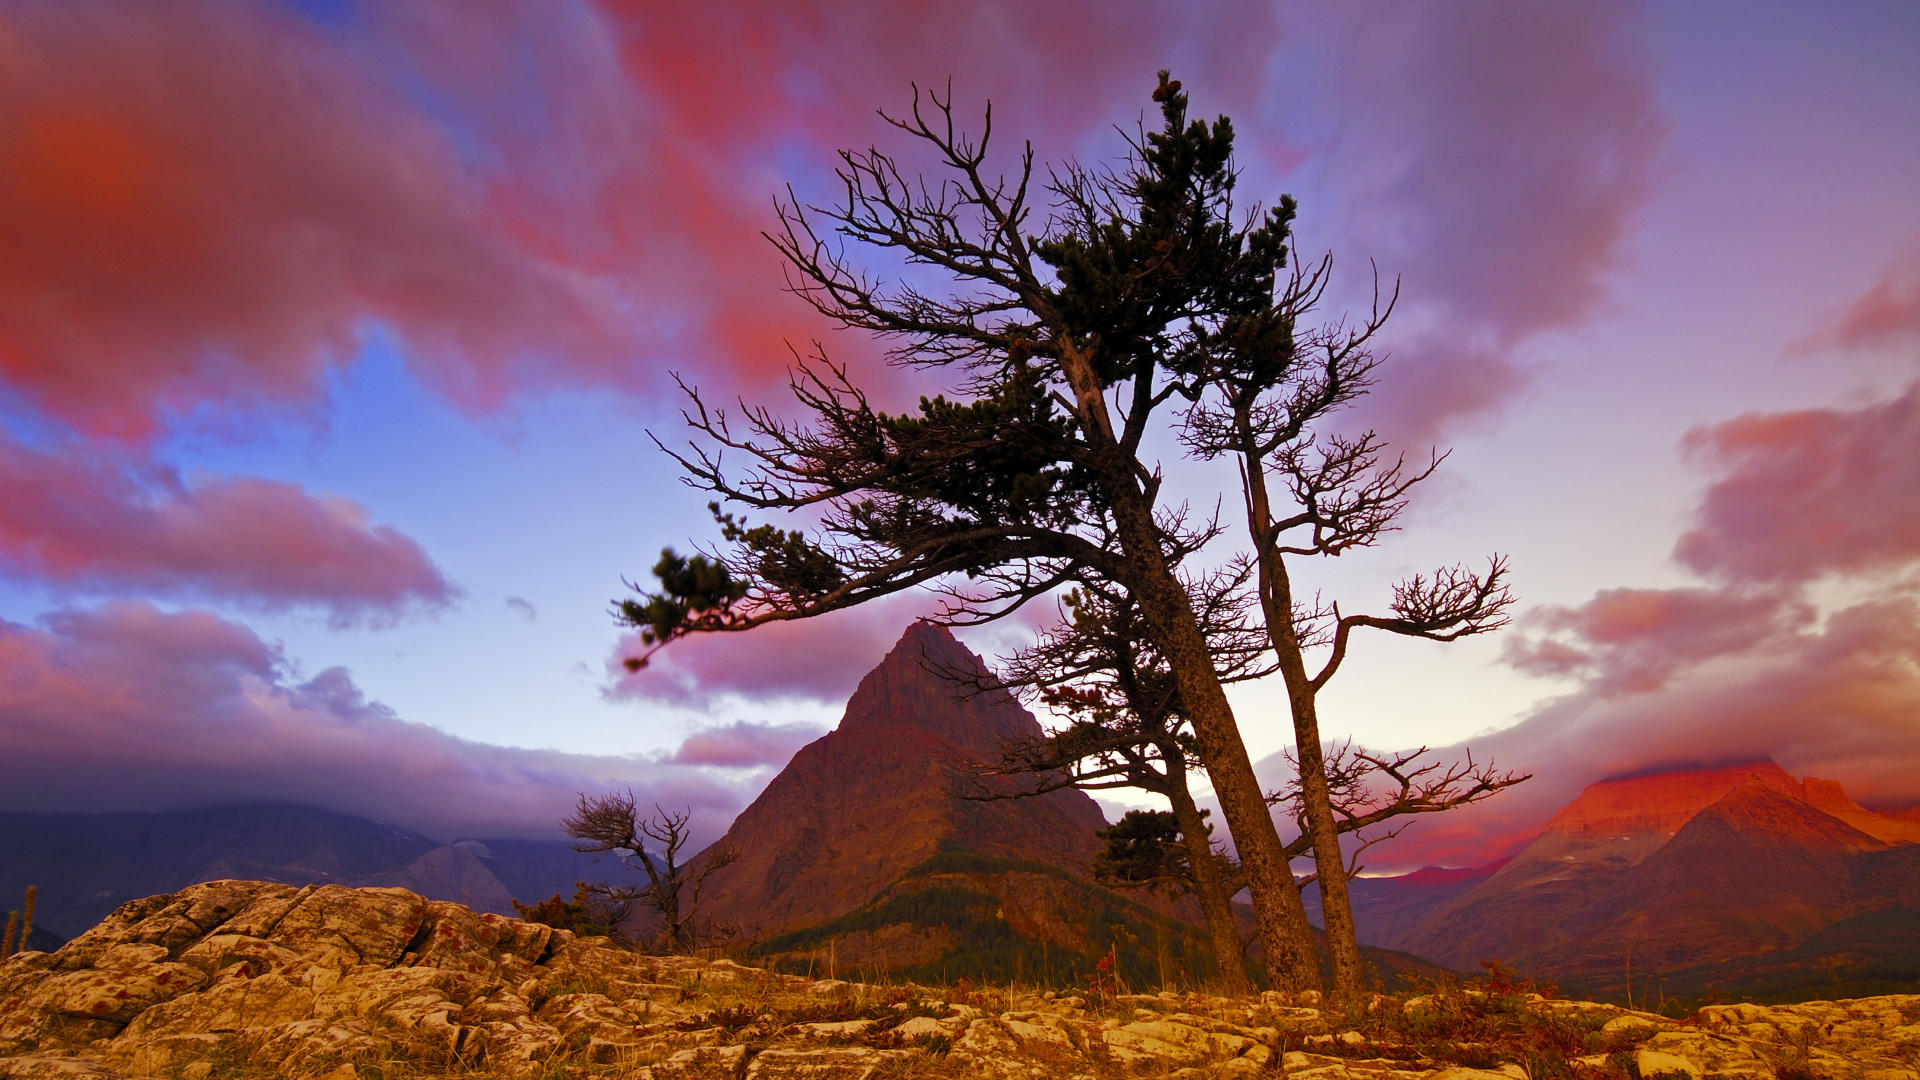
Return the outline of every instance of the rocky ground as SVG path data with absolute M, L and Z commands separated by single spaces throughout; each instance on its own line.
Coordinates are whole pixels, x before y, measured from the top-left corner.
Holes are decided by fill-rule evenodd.
M 55 953 L 23 953 L 0 966 L 0 1077 L 181 1078 L 296 1076 L 339 1080 L 439 1076 L 884 1080 L 919 1077 L 1293 1077 L 1299 1080 L 1651 1079 L 1660 1075 L 1791 1080 L 1920 1080 L 1920 995 L 1779 1006 L 1717 1005 L 1682 1021 L 1603 1005 L 1545 999 L 1513 986 L 1445 990 L 1409 999 L 1374 997 L 1354 1014 L 1321 1009 L 1315 994 L 1234 999 L 1194 994 L 1062 994 L 968 987 L 879 986 L 776 974 L 721 960 L 643 956 L 546 927 L 427 900 L 405 891 L 221 881 L 131 903 Z

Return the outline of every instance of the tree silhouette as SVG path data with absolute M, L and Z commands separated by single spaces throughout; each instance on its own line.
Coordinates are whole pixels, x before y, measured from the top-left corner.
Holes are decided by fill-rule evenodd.
M 1271 983 L 1286 988 L 1319 985 L 1302 899 L 1224 690 L 1214 648 L 1184 566 L 1223 531 L 1170 497 L 1147 437 L 1173 432 L 1199 457 L 1233 456 L 1242 470 L 1250 549 L 1229 572 L 1248 574 L 1274 664 L 1286 680 L 1300 754 L 1301 797 L 1326 893 L 1337 992 L 1357 989 L 1357 960 L 1313 697 L 1342 660 L 1350 631 L 1363 626 L 1443 640 L 1497 628 L 1509 603 L 1498 558 L 1484 574 L 1457 568 L 1402 583 L 1389 616 L 1362 617 L 1295 604 L 1287 556 L 1334 555 L 1390 530 L 1410 487 L 1431 472 L 1383 465 L 1378 439 L 1317 435 L 1313 425 L 1366 389 L 1374 363 L 1365 346 L 1393 306 L 1379 304 L 1362 328 L 1298 329 L 1324 288 L 1328 263 L 1286 275 L 1295 205 L 1287 196 L 1267 210 L 1236 210 L 1231 121 L 1189 121 L 1186 93 L 1162 71 L 1154 96 L 1162 123 L 1129 139 L 1129 155 L 1114 167 L 1056 166 L 1037 184 L 1031 145 L 1010 177 L 987 170 L 991 106 L 977 141 L 956 127 L 951 97 L 915 92 L 910 114 L 884 119 L 935 158 L 935 179 L 915 178 L 880 148 L 840 153 L 841 202 L 828 209 L 784 201 L 771 240 L 788 262 L 790 289 L 837 323 L 888 339 L 893 362 L 946 374 L 952 391 L 897 416 L 874 408 L 863 388 L 820 350 L 796 356 L 789 386 L 803 421 L 743 403 L 732 417 L 682 382 L 695 441 L 672 453 L 693 486 L 714 493 L 720 544 L 689 557 L 663 552 L 654 589 L 615 604 L 652 650 L 688 633 L 744 630 L 771 621 L 807 618 L 921 586 L 944 593 L 946 622 L 988 621 L 1065 587 L 1097 586 L 1127 598 L 1178 699 L 1190 757 L 1205 768 L 1244 866 Z M 848 248 L 878 250 L 949 278 L 940 290 L 873 278 Z M 1307 675 L 1303 651 L 1324 642 L 1333 654 L 1318 675 Z M 756 512 L 801 516 L 796 529 L 749 519 Z
M 684 811 L 667 811 L 655 805 L 653 816 L 642 817 L 630 790 L 592 797 L 581 793 L 575 813 L 562 821 L 562 828 L 577 841 L 576 851 L 613 854 L 645 871 L 649 884 L 641 888 L 582 885 L 576 900 L 584 903 L 589 895 L 603 907 L 624 914 L 620 905 L 643 904 L 661 918 L 660 946 L 671 953 L 693 946 L 703 926 L 697 919 L 701 893 L 708 876 L 736 860 L 738 852 L 722 844 L 706 849 L 692 865 L 683 860 L 691 813 Z
M 791 389 L 807 420 L 791 424 L 764 407 L 743 406 L 737 419 L 710 407 L 691 386 L 686 417 L 700 438 L 675 455 L 693 485 L 716 493 L 722 547 L 690 558 L 664 553 L 655 590 L 617 603 L 620 618 L 643 629 L 655 649 L 688 632 L 747 629 L 765 622 L 814 616 L 925 584 L 948 590 L 950 622 L 995 618 L 1088 572 L 1125 590 L 1137 603 L 1178 683 L 1194 739 L 1245 864 L 1272 984 L 1305 987 L 1319 984 L 1304 908 L 1177 566 L 1218 531 L 1163 501 L 1163 478 L 1141 449 L 1175 401 L 1190 401 L 1206 384 L 1175 375 L 1217 349 L 1285 346 L 1283 326 L 1256 342 L 1220 332 L 1241 305 L 1271 302 L 1274 271 L 1286 261 L 1292 201 L 1246 222 L 1234 219 L 1231 122 L 1187 123 L 1185 95 L 1160 80 L 1161 129 L 1142 133 L 1117 169 L 1063 166 L 1046 174 L 1054 211 L 1037 221 L 1032 147 L 1012 178 L 986 172 L 992 109 L 977 142 L 956 129 L 950 96 L 915 94 L 911 114 L 888 121 L 937 157 L 940 181 L 914 181 L 880 149 L 841 153 L 842 204 L 828 209 L 783 203 L 773 243 L 789 260 L 791 290 L 843 325 L 890 338 L 895 362 L 955 373 L 962 400 L 932 397 L 904 416 L 877 411 L 844 368 L 819 353 L 796 359 Z M 952 276 L 953 289 L 938 293 L 873 280 L 847 254 L 846 243 L 883 250 Z M 735 516 L 740 511 L 806 512 L 815 524 L 792 530 Z
M 1360 961 L 1327 765 L 1323 758 L 1317 696 L 1343 664 L 1353 630 L 1369 628 L 1442 643 L 1503 627 L 1512 602 L 1505 559 L 1493 555 L 1482 572 L 1457 564 L 1396 583 L 1387 615 L 1349 614 L 1315 596 L 1309 602 L 1295 593 L 1290 558 L 1331 557 L 1372 545 L 1394 530 L 1413 488 L 1434 473 L 1443 454 L 1414 469 L 1398 456 L 1389 461 L 1381 438 L 1371 430 L 1355 436 L 1325 430 L 1327 418 L 1369 391 L 1378 361 L 1368 346 L 1394 307 L 1394 297 L 1381 304 L 1378 292 L 1366 323 L 1305 329 L 1306 320 L 1324 294 L 1330 275 L 1330 258 L 1309 269 L 1297 266 L 1269 304 L 1249 306 L 1228 332 L 1257 339 L 1276 335 L 1288 342 L 1284 354 L 1267 348 L 1222 349 L 1196 355 L 1178 367 L 1184 376 L 1206 386 L 1186 415 L 1180 438 L 1198 457 L 1232 457 L 1242 479 L 1250 564 L 1269 642 L 1287 693 L 1297 752 L 1298 799 L 1304 835 L 1311 836 L 1336 994 L 1350 1001 L 1360 990 Z M 1309 651 L 1325 646 L 1326 656 L 1316 671 L 1309 671 Z

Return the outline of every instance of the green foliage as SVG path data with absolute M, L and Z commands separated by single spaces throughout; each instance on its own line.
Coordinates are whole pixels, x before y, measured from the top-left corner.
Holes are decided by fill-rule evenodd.
M 659 592 L 642 594 L 642 600 L 622 599 L 615 601 L 618 622 L 640 629 L 643 642 L 650 645 L 664 643 L 684 632 L 691 617 L 722 615 L 746 595 L 746 583 L 734 579 L 724 564 L 699 553 L 685 558 L 666 547 L 651 571 L 660 584 Z M 642 666 L 642 661 L 628 660 L 628 668 L 635 669 Z
M 917 414 L 876 415 L 883 443 L 895 459 L 916 461 L 916 468 L 893 477 L 881 486 L 885 492 L 946 509 L 953 523 L 1000 526 L 1012 523 L 1036 523 L 1053 527 L 1071 525 L 1091 494 L 1091 482 L 1081 471 L 1063 463 L 1075 428 L 1071 418 L 1061 413 L 1034 366 L 1021 357 L 1006 365 L 1003 378 L 973 402 L 956 402 L 941 396 L 920 399 Z M 855 511 L 855 521 L 872 525 L 873 503 Z
M 1176 891 L 1191 889 L 1193 882 L 1193 870 L 1175 815 L 1169 811 L 1130 810 L 1114 825 L 1095 831 L 1107 846 L 1093 861 L 1092 870 L 1096 880 L 1124 887 L 1170 885 Z
M 557 929 L 565 929 L 584 936 L 618 936 L 619 924 L 631 906 L 614 903 L 588 883 L 576 882 L 576 891 L 572 900 L 565 900 L 559 893 L 529 906 L 514 899 L 513 906 L 520 919 L 544 924 Z
M 1115 954 L 1114 976 L 1125 986 L 1146 987 L 1182 979 L 1198 981 L 1211 974 L 1211 953 L 1192 928 L 1102 889 L 1091 887 L 1057 868 L 1029 861 L 1001 858 L 962 848 L 947 848 L 904 874 L 902 882 L 939 874 L 986 875 L 1012 873 L 1040 874 L 1067 883 L 1073 891 L 1068 907 L 1081 919 L 1081 948 L 1018 933 L 1001 915 L 999 899 L 971 886 L 934 883 L 909 891 L 898 891 L 879 902 L 828 921 L 771 938 L 754 946 L 750 954 L 763 958 L 807 950 L 852 933 L 900 925 L 944 930 L 951 943 L 945 955 L 896 973 L 917 982 L 948 984 L 970 979 L 994 983 L 1026 983 L 1066 987 L 1083 986 L 1104 956 Z
M 1187 118 L 1188 97 L 1163 70 L 1153 99 L 1160 104 L 1163 125 L 1135 146 L 1135 161 L 1118 185 L 1125 204 L 1097 197 L 1094 177 L 1082 175 L 1069 227 L 1034 249 L 1055 271 L 1060 285 L 1049 298 L 1066 321 L 1100 344 L 1094 363 L 1104 386 L 1148 373 L 1158 364 L 1192 381 L 1184 390 L 1189 398 L 1199 395 L 1197 376 L 1228 354 L 1270 383 L 1283 376 L 1293 356 L 1292 326 L 1272 305 L 1276 274 L 1286 263 L 1295 202 L 1285 195 L 1253 228 L 1245 228 L 1233 215 L 1233 125 L 1224 115 L 1210 124 Z M 1207 315 L 1196 320 L 1180 317 L 1196 311 Z

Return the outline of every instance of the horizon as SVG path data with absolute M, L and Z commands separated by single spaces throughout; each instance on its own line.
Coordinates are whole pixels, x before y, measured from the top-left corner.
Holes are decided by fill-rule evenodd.
M 607 607 L 658 555 L 712 536 L 712 520 L 648 437 L 681 440 L 672 371 L 724 398 L 783 407 L 788 345 L 820 340 L 892 409 L 952 386 L 883 362 L 873 341 L 832 329 L 783 289 L 780 260 L 762 239 L 776 193 L 831 202 L 836 148 L 897 145 L 872 110 L 903 108 L 911 85 L 947 85 L 970 120 L 991 100 L 1002 163 L 1029 137 L 1039 162 L 1112 160 L 1163 66 L 1186 82 L 1196 116 L 1234 118 L 1243 194 L 1300 199 L 1299 250 L 1336 258 L 1328 317 L 1365 309 L 1369 262 L 1403 288 L 1377 390 L 1347 417 L 1413 457 L 1452 450 L 1390 541 L 1302 573 L 1349 611 L 1382 607 L 1394 578 L 1498 551 L 1511 557 L 1520 607 L 1504 632 L 1448 646 L 1363 637 L 1322 703 L 1329 738 L 1492 760 L 1535 777 L 1490 801 L 1415 827 L 1379 855 L 1398 868 L 1484 864 L 1590 785 L 1674 763 L 1767 759 L 1794 776 L 1835 780 L 1867 807 L 1920 806 L 1920 214 L 1910 194 L 1920 183 L 1920 9 L 1534 5 L 1260 10 L 1076 3 L 1029 13 L 1005 3 L 928 13 L 801 3 L 692 12 L 603 0 L 509 3 L 477 17 L 340 0 L 205 1 L 170 10 L 23 2 L 0 13 L 0 490 L 0 811 L 113 812 L 268 794 L 437 836 L 552 833 L 578 793 L 625 787 L 694 813 L 703 838 L 716 837 L 800 747 L 833 728 L 856 682 L 938 598 L 911 594 L 816 621 L 677 643 L 637 674 Z M 1269 782 L 1285 768 L 1285 693 L 1264 681 L 1231 693 L 1251 757 Z M 958 639 L 992 663 L 1058 614 L 1039 604 Z M 1226 482 L 1169 441 L 1155 449 L 1171 485 L 1204 507 Z M 1070 33 L 1090 44 L 1062 64 L 1047 43 Z

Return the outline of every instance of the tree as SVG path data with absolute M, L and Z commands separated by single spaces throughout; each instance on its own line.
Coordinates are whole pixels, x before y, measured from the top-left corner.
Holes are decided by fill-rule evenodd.
M 631 789 L 591 798 L 582 793 L 575 813 L 561 822 L 566 833 L 577 841 L 576 850 L 592 853 L 612 853 L 645 871 L 649 884 L 643 888 L 603 887 L 593 891 L 583 883 L 582 892 L 591 891 L 602 905 L 643 904 L 661 918 L 660 946 L 671 953 L 693 946 L 703 926 L 698 922 L 699 901 L 705 882 L 715 872 L 737 859 L 737 850 L 719 844 L 702 852 L 694 865 L 682 862 L 683 850 L 689 838 L 690 811 L 668 812 L 656 805 L 651 817 L 641 818 Z M 576 894 L 584 916 L 591 916 L 583 896 Z M 655 844 L 658 856 L 648 851 L 648 840 Z
M 686 417 L 701 439 L 675 455 L 693 485 L 713 492 L 723 547 L 686 557 L 663 553 L 656 590 L 617 602 L 617 613 L 655 649 L 686 633 L 745 630 L 769 621 L 806 618 L 923 585 L 948 589 L 950 622 L 996 618 L 1087 573 L 1124 590 L 1136 603 L 1177 684 L 1195 742 L 1243 861 L 1273 985 L 1315 987 L 1319 977 L 1300 896 L 1177 566 L 1218 532 L 1163 501 L 1162 477 L 1141 449 L 1172 400 L 1193 401 L 1208 385 L 1181 372 L 1209 370 L 1212 353 L 1251 348 L 1287 352 L 1290 327 L 1270 321 L 1249 335 L 1240 314 L 1254 301 L 1271 304 L 1276 271 L 1287 263 L 1293 203 L 1236 221 L 1230 121 L 1187 122 L 1185 94 L 1163 75 L 1154 95 L 1163 124 L 1131 141 L 1131 155 L 1116 169 L 1063 166 L 1047 175 L 1056 210 L 1035 228 L 1032 146 L 1012 178 L 988 175 L 991 107 L 978 142 L 956 129 L 949 96 L 915 94 L 911 115 L 887 121 L 936 155 L 944 180 L 915 183 L 880 149 L 840 154 L 844 202 L 830 209 L 783 203 L 772 242 L 789 260 L 791 289 L 840 324 L 893 339 L 896 362 L 957 373 L 960 401 L 935 396 L 904 416 L 877 411 L 846 370 L 819 353 L 797 358 L 790 388 L 808 420 L 791 425 L 766 408 L 743 406 L 737 424 L 690 388 Z M 950 274 L 950 292 L 883 286 L 846 256 L 847 240 Z M 792 530 L 735 516 L 737 511 L 807 512 L 816 524 Z
M 1068 717 L 1068 725 L 1037 738 L 1005 740 L 1000 761 L 982 771 L 1031 779 L 1012 791 L 983 786 L 965 794 L 973 798 L 1027 797 L 1070 786 L 1085 789 L 1139 788 L 1166 798 L 1170 811 L 1134 820 L 1129 830 L 1110 834 L 1109 867 L 1132 867 L 1123 877 L 1183 882 L 1202 904 L 1221 969 L 1231 985 L 1239 949 L 1228 898 L 1241 887 L 1237 867 L 1212 856 L 1211 831 L 1194 802 L 1186 779 L 1192 744 L 1174 682 L 1150 644 L 1127 596 L 1088 587 L 1068 595 L 1065 620 L 1007 661 L 1003 676 L 973 692 L 1002 686 Z M 1338 875 L 1342 885 L 1357 871 L 1360 853 L 1400 833 L 1412 815 L 1435 813 L 1478 801 L 1527 778 L 1466 759 L 1446 766 L 1426 758 L 1426 747 L 1385 756 L 1347 744 L 1323 762 L 1336 835 L 1357 839 L 1352 862 Z M 1275 670 L 1263 625 L 1246 617 L 1254 606 L 1240 590 L 1245 567 L 1230 567 L 1202 579 L 1194 599 L 1224 682 L 1263 678 Z M 1289 859 L 1310 852 L 1314 844 L 1299 772 L 1294 783 L 1267 801 L 1288 806 L 1299 825 L 1299 835 L 1283 849 Z M 1161 841 L 1182 843 L 1180 854 L 1153 846 Z M 1158 865 L 1160 873 L 1133 872 Z M 1318 869 L 1301 886 L 1319 879 Z
M 572 900 L 567 900 L 559 892 L 532 905 L 523 904 L 517 900 L 511 902 L 520 918 L 585 935 L 624 938 L 623 928 L 639 898 L 637 891 L 625 887 L 579 881 Z
M 1206 386 L 1186 415 L 1181 438 L 1201 458 L 1233 457 L 1242 478 L 1249 553 L 1268 636 L 1286 691 L 1296 740 L 1302 829 L 1312 840 L 1336 995 L 1350 1001 L 1360 990 L 1360 960 L 1319 722 L 1317 697 L 1345 660 L 1352 630 L 1368 628 L 1442 643 L 1489 632 L 1504 626 L 1512 601 L 1504 558 L 1494 555 L 1483 572 L 1458 564 L 1395 584 L 1387 615 L 1345 614 L 1316 595 L 1310 603 L 1295 594 L 1289 557 L 1332 557 L 1374 544 L 1395 528 L 1413 487 L 1433 474 L 1444 456 L 1435 454 L 1422 468 L 1408 469 L 1403 457 L 1387 461 L 1382 441 L 1373 430 L 1354 436 L 1325 431 L 1326 419 L 1371 388 L 1377 361 L 1368 346 L 1395 304 L 1376 301 L 1368 321 L 1357 327 L 1300 329 L 1328 286 L 1330 258 L 1310 270 L 1295 269 L 1274 299 L 1245 294 L 1229 307 L 1228 333 L 1282 344 L 1212 350 L 1180 365 L 1181 374 Z M 1308 651 L 1322 645 L 1328 651 L 1317 671 L 1309 672 Z
M 1008 658 L 1001 674 L 972 692 L 1003 688 L 1070 718 L 1067 726 L 1038 738 L 1005 740 L 999 760 L 981 772 L 1031 778 L 1013 791 L 980 785 L 961 793 L 963 797 L 991 799 L 1029 797 L 1068 786 L 1091 790 L 1132 787 L 1150 791 L 1168 801 L 1166 826 L 1185 849 L 1173 879 L 1193 894 L 1201 908 L 1220 978 L 1229 993 L 1249 990 L 1230 900 L 1241 884 L 1229 885 L 1202 811 L 1195 804 L 1188 779 L 1196 754 L 1194 737 L 1183 713 L 1176 681 L 1154 646 L 1137 604 L 1124 592 L 1089 579 L 1062 600 L 1066 618 L 1032 645 Z M 1229 568 L 1191 585 L 1196 614 L 1212 645 L 1216 672 L 1227 682 L 1262 677 L 1273 669 L 1259 665 L 1263 643 L 1243 626 L 1244 599 L 1234 585 L 1245 576 Z M 1137 818 L 1131 827 L 1148 828 L 1149 819 Z M 1109 835 L 1110 842 L 1126 840 L 1125 831 Z

